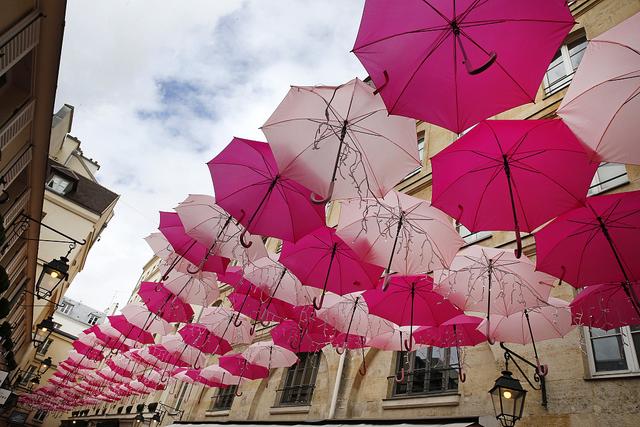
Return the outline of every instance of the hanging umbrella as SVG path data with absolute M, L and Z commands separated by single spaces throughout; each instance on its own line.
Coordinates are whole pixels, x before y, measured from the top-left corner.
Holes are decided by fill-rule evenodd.
M 363 296 L 366 301 L 370 313 L 391 321 L 400 326 L 410 326 L 409 335 L 405 343 L 405 351 L 412 351 L 412 338 L 414 326 L 436 326 L 462 313 L 459 309 L 433 290 L 433 281 L 428 275 L 418 275 L 416 276 L 395 276 L 390 279 L 388 287 L 385 291 L 379 290 L 366 291 Z
M 251 380 L 266 378 L 269 376 L 269 369 L 262 366 L 249 363 L 241 354 L 233 354 L 235 355 L 224 356 L 220 357 L 219 362 L 220 367 L 224 369 L 233 375 L 239 377 L 238 386 L 243 378 Z M 243 394 L 236 389 L 235 395 L 239 397 Z
M 338 333 L 332 339 L 331 343 L 338 353 L 344 352 L 345 349 L 352 350 L 361 350 L 362 363 L 358 370 L 360 375 L 362 376 L 366 375 L 367 371 L 365 348 L 367 348 L 367 337 L 354 334 Z
M 178 332 L 184 341 L 184 342 L 206 354 L 217 354 L 222 355 L 232 350 L 230 343 L 224 339 L 217 336 L 204 325 L 195 323 L 184 325 Z
M 371 319 L 369 316 L 369 310 L 365 299 L 361 292 L 340 296 L 333 294 L 328 294 L 326 298 L 326 303 L 323 308 L 319 310 L 317 316 L 336 329 L 337 331 L 345 334 L 345 344 L 342 348 L 346 347 L 346 342 L 350 334 L 361 336 L 367 336 L 371 327 Z M 342 352 L 336 348 L 337 353 Z
M 162 282 L 165 288 L 169 290 L 173 293 L 180 296 L 181 299 L 187 303 L 203 306 L 209 306 L 218 299 L 220 294 L 217 283 L 217 275 L 211 272 L 201 271 L 194 273 L 175 271 L 171 271 Z
M 120 332 L 123 336 L 127 338 L 143 344 L 150 344 L 154 343 L 153 335 L 147 331 L 134 325 L 127 320 L 124 315 L 116 315 L 114 316 L 108 316 L 108 320 L 111 326 Z
M 288 349 L 275 344 L 272 340 L 268 341 L 262 341 L 251 344 L 249 347 L 242 352 L 242 356 L 248 363 L 265 367 L 269 370 L 275 368 L 282 368 L 291 366 L 298 362 L 298 358 L 295 353 Z
M 159 265 L 159 269 L 163 275 L 163 279 L 174 270 L 183 273 L 188 273 L 189 271 L 200 272 L 199 268 L 180 255 L 176 253 L 166 237 L 161 232 L 155 232 L 146 237 L 145 240 L 156 256 L 160 258 L 162 261 Z
M 640 151 L 638 147 L 636 135 L 640 132 L 640 123 L 637 119 L 640 114 L 640 97 L 638 97 L 638 88 L 640 80 L 640 38 L 637 31 L 640 26 L 640 14 L 636 14 L 625 21 L 602 34 L 590 40 L 578 69 L 557 113 L 581 140 L 598 155 L 593 155 L 594 160 L 599 160 L 629 164 L 640 164 Z
M 241 378 L 232 374 L 218 365 L 210 365 L 200 370 L 199 377 L 199 381 L 203 382 L 205 385 L 217 387 L 225 387 L 229 385 L 237 384 L 241 383 Z
M 96 361 L 100 361 L 104 359 L 104 356 L 101 350 L 98 348 L 93 347 L 82 342 L 76 339 L 72 344 L 73 348 L 79 353 L 87 357 L 88 359 Z
M 406 340 L 410 338 L 410 327 L 406 326 L 400 326 L 390 321 L 371 314 L 370 315 L 370 320 L 374 325 L 377 321 L 378 326 L 373 328 L 375 329 L 369 333 L 369 337 L 366 342 L 367 347 L 375 348 L 386 351 L 393 351 L 398 352 L 405 351 L 404 345 Z M 415 343 L 415 337 L 412 336 L 410 345 L 412 348 Z
M 488 335 L 495 341 L 520 344 L 532 344 L 537 367 L 535 372 L 544 377 L 548 372 L 547 366 L 540 364 L 536 343 L 544 340 L 561 338 L 574 329 L 568 302 L 550 296 L 547 305 L 532 308 L 506 316 L 492 314 L 490 327 L 486 318 L 478 329 L 488 330 Z
M 148 350 L 149 354 L 156 358 L 160 361 L 169 365 L 184 367 L 189 366 L 189 363 L 181 359 L 180 353 L 178 352 L 171 351 L 161 344 L 157 344 L 155 345 L 149 345 Z
M 121 313 L 125 317 L 127 321 L 139 328 L 154 334 L 158 334 L 163 336 L 173 332 L 174 328 L 165 320 L 159 317 L 155 314 L 149 311 L 143 304 L 137 303 L 129 303 L 121 309 Z
M 217 203 L 241 223 L 248 232 L 282 239 L 286 241 L 295 241 L 325 224 L 325 213 L 324 206 L 313 204 L 310 200 L 310 191 L 295 181 L 280 174 L 270 148 L 266 143 L 235 138 L 224 150 L 208 163 L 214 185 Z M 242 246 L 249 247 L 251 243 L 245 240 L 243 231 L 240 235 Z
M 535 271 L 533 262 L 525 257 L 518 259 L 512 251 L 478 246 L 472 246 L 465 249 L 454 259 L 449 270 L 437 273 L 435 291 L 444 296 L 462 310 L 487 313 L 486 331 L 490 331 L 490 314 L 497 314 L 508 316 L 528 308 L 540 306 L 546 302 L 555 279 L 545 273 Z M 489 333 L 487 333 L 488 342 L 493 343 Z
M 343 241 L 336 234 L 334 229 L 327 227 L 322 227 L 302 238 L 296 243 L 284 242 L 280 258 L 280 262 L 294 273 L 305 285 L 322 289 L 322 295 L 319 302 L 313 297 L 313 304 L 316 309 L 320 309 L 323 304 L 324 296 L 327 290 L 340 295 L 375 288 L 383 269 L 375 265 L 362 262 L 357 254 Z
M 525 103 L 533 102 L 548 65 L 575 23 L 565 0 L 548 1 L 542 8 L 537 3 L 524 0 L 504 0 L 497 2 L 465 1 L 440 1 L 383 2 L 370 0 L 366 2 L 360 27 L 353 51 L 365 68 L 378 89 L 390 114 L 407 116 L 426 121 L 459 133 L 481 120 Z
M 163 337 L 162 344 L 167 350 L 175 354 L 178 354 L 180 359 L 186 362 L 190 366 L 199 369 L 205 366 L 207 359 L 201 350 L 189 345 L 183 340 L 181 335 L 175 334 Z
M 178 214 L 174 212 L 160 212 L 160 223 L 158 228 L 178 254 L 197 266 L 197 270 L 200 270 L 220 273 L 224 272 L 229 262 L 229 258 L 220 257 L 210 252 L 211 248 L 200 243 L 187 234 Z M 195 272 L 193 269 L 189 272 Z
M 392 190 L 383 200 L 372 199 L 364 200 L 351 200 L 341 204 L 340 218 L 336 234 L 358 254 L 364 262 L 386 267 L 386 278 L 383 288 L 388 282 L 389 274 L 393 271 L 403 275 L 419 274 L 447 267 L 464 242 L 454 228 L 450 219 L 441 211 L 433 207 L 426 201 Z
M 107 323 L 94 325 L 84 331 L 86 333 L 95 335 L 97 338 L 105 348 L 109 348 L 114 350 L 127 351 L 133 342 L 123 338 L 122 334 Z
M 337 199 L 382 197 L 407 175 L 421 165 L 418 153 L 414 120 L 389 115 L 381 98 L 374 92 L 374 88 L 356 78 L 340 86 L 292 86 L 285 98 L 264 125 L 262 129 L 271 147 L 281 173 L 314 191 L 314 202 L 322 203 Z
M 295 353 L 310 352 L 315 352 L 319 351 L 323 348 L 331 341 L 331 337 L 335 334 L 335 329 L 329 326 L 323 321 L 314 316 L 302 325 L 293 320 L 286 320 L 282 322 L 269 331 L 275 344 L 288 349 Z
M 105 364 L 114 372 L 122 376 L 129 378 L 133 378 L 136 373 L 136 366 L 134 362 L 130 359 L 122 355 L 117 355 L 110 358 L 106 359 Z
M 142 282 L 137 293 L 141 298 L 148 310 L 156 314 L 163 319 L 170 322 L 186 323 L 190 321 L 194 314 L 193 310 L 190 305 L 182 300 L 179 295 L 174 294 L 161 283 L 155 282 Z
M 522 251 L 520 231 L 530 232 L 556 216 L 579 206 L 583 203 L 598 164 L 592 161 L 582 145 L 562 121 L 557 120 L 488 120 L 480 123 L 458 140 L 432 158 L 433 176 L 433 206 L 441 209 L 473 232 L 490 230 L 515 231 L 518 259 Z
M 640 316 L 640 301 L 631 283 L 640 280 L 640 251 L 636 248 L 640 237 L 640 191 L 633 192 L 602 195 L 587 198 L 584 207 L 573 210 L 557 218 L 535 234 L 537 256 L 536 268 L 551 274 L 576 287 L 618 282 Z
M 214 197 L 205 195 L 195 195 L 191 194 L 175 208 L 187 234 L 208 248 L 210 252 L 216 255 L 236 260 L 245 265 L 251 261 L 267 256 L 267 252 L 260 236 L 254 235 L 246 236 L 246 240 L 250 243 L 251 248 L 245 248 L 239 244 L 238 238 L 244 229 L 233 218 L 230 214 L 216 204 Z
M 640 325 L 640 316 L 635 309 L 632 301 L 622 288 L 619 283 L 608 283 L 606 284 L 594 285 L 588 286 L 582 289 L 571 303 L 570 306 L 573 324 L 586 326 L 608 330 L 625 326 L 635 326 Z M 635 294 L 640 294 L 640 282 L 635 281 L 631 285 Z
M 270 298 L 258 288 L 253 286 L 246 292 L 235 291 L 227 296 L 232 306 L 238 313 L 238 317 L 234 322 L 234 326 L 239 326 L 241 321 L 239 319 L 240 314 L 243 314 L 251 319 L 255 320 L 249 333 L 253 334 L 258 323 L 278 322 L 285 319 L 289 311 L 284 302 Z
M 225 307 L 220 306 L 218 307 L 208 307 L 203 310 L 200 316 L 199 323 L 203 325 L 216 336 L 227 341 L 231 344 L 251 343 L 252 339 L 250 319 L 245 316 Z M 238 326 L 234 326 L 234 320 L 238 320 Z

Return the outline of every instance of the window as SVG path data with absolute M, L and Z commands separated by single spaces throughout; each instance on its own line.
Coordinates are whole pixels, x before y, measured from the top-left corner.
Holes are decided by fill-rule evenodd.
M 422 169 L 423 165 L 424 165 L 425 153 L 425 134 L 424 132 L 420 132 L 417 136 L 417 144 L 420 162 L 420 166 L 418 167 L 413 171 L 408 174 L 405 178 L 412 176 Z
M 237 388 L 237 385 L 230 385 L 224 388 L 220 388 L 216 396 L 212 398 L 212 403 L 209 411 L 217 411 L 228 410 L 231 408 Z
M 595 328 L 585 328 L 587 350 L 591 373 L 595 376 L 604 375 L 629 374 L 633 373 L 640 374 L 640 362 L 638 358 L 640 351 L 640 326 L 635 326 L 629 327 L 625 327 L 613 329 L 607 331 Z
M 550 64 L 545 74 L 543 83 L 545 95 L 549 95 L 556 92 L 565 87 L 569 84 L 583 56 L 588 43 L 584 34 L 580 34 L 572 37 L 569 42 L 561 46 L 560 50 L 556 54 Z
M 87 322 L 88 324 L 93 325 L 95 325 L 101 317 L 95 314 L 89 314 L 89 316 Z
M 315 386 L 316 377 L 320 361 L 320 352 L 314 353 L 298 353 L 298 362 L 287 369 L 283 388 L 279 390 L 280 396 L 279 404 L 282 406 L 301 406 L 310 404 Z
M 32 365 L 29 365 L 27 369 L 23 371 L 22 376 L 20 380 L 20 384 L 24 386 L 24 385 L 28 384 L 31 379 L 32 378 L 37 376 L 37 370 L 36 366 Z
M 38 409 L 33 417 L 33 421 L 37 422 L 38 423 L 42 423 L 47 416 L 49 412 L 42 410 L 39 409 L 39 411 Z
M 49 189 L 61 195 L 65 195 L 71 190 L 73 182 L 71 180 L 60 175 L 54 174 L 49 180 L 46 185 Z
M 456 223 L 455 226 L 457 232 L 463 239 L 467 245 L 483 240 L 492 236 L 492 232 L 486 231 L 472 232 L 463 225 L 459 223 Z
M 595 195 L 624 184 L 628 183 L 629 181 L 625 165 L 622 164 L 603 162 L 599 166 L 589 188 L 588 195 Z
M 400 377 L 403 366 L 405 370 L 404 381 L 396 382 L 393 377 L 388 378 L 393 381 L 392 396 L 422 395 L 454 392 L 458 390 L 457 356 L 456 349 L 432 347 L 418 349 L 409 353 L 399 352 L 397 356 L 396 374 Z
M 49 338 L 47 338 L 43 343 L 38 346 L 37 350 L 37 354 L 42 355 L 46 355 L 47 352 L 53 341 L 53 339 Z
M 59 310 L 62 314 L 67 314 L 67 315 L 71 313 L 74 307 L 74 305 L 67 302 L 63 302 Z

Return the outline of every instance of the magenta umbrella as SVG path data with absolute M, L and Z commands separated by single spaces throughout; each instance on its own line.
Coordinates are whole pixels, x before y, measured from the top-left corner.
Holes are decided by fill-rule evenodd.
M 172 246 L 176 253 L 180 255 L 195 265 L 198 270 L 208 271 L 220 273 L 224 272 L 229 262 L 229 258 L 220 257 L 210 252 L 210 248 L 203 245 L 191 237 L 187 234 L 177 213 L 173 212 L 160 212 L 160 223 L 158 228 Z
M 161 283 L 153 282 L 142 282 L 139 287 L 138 294 L 149 310 L 169 322 L 186 323 L 190 321 L 194 314 L 193 310 L 190 305 L 181 300 L 179 295 L 174 294 Z
M 153 335 L 147 331 L 134 325 L 127 320 L 124 315 L 117 315 L 113 316 L 108 316 L 109 323 L 113 328 L 117 330 L 126 338 L 145 344 L 153 344 L 154 340 Z
M 628 295 L 623 290 L 619 283 L 612 283 L 608 284 L 592 285 L 582 289 L 570 304 L 573 324 L 581 325 L 608 330 L 625 326 L 635 326 L 640 325 L 640 317 Z M 633 282 L 631 285 L 634 289 L 635 294 L 640 293 L 640 282 Z
M 227 356 L 223 356 L 219 358 L 219 366 L 233 375 L 239 377 L 238 385 L 240 385 L 241 380 L 244 378 L 251 380 L 266 378 L 269 376 L 269 369 L 263 366 L 250 363 L 240 354 L 234 354 Z M 235 396 L 241 396 L 243 393 L 236 390 Z
M 293 320 L 286 320 L 281 322 L 275 327 L 270 332 L 274 343 L 282 347 L 289 349 L 295 353 L 308 352 L 315 352 L 320 350 L 326 346 L 331 340 L 336 331 L 323 321 L 314 316 L 312 321 L 310 318 L 305 324 L 300 324 Z
M 486 340 L 486 336 L 477 329 L 483 320 L 481 317 L 460 314 L 448 320 L 437 326 L 428 326 L 422 327 L 416 330 L 413 335 L 416 343 L 434 346 L 442 348 L 468 346 L 474 346 Z
M 357 254 L 341 239 L 337 236 L 334 229 L 327 227 L 322 227 L 302 238 L 296 243 L 284 242 L 280 258 L 280 262 L 292 271 L 301 281 L 305 285 L 322 289 L 322 295 L 319 302 L 313 297 L 313 304 L 316 309 L 320 309 L 323 304 L 325 294 L 327 290 L 340 295 L 375 288 L 383 269 L 375 265 L 363 262 Z
M 516 231 L 517 258 L 522 252 L 520 231 L 530 232 L 554 217 L 582 205 L 598 164 L 592 161 L 582 145 L 562 121 L 557 120 L 491 120 L 483 121 L 454 143 L 437 154 L 432 159 L 433 175 L 433 189 L 432 204 L 441 209 L 473 232 L 489 230 Z
M 590 40 L 577 71 L 557 113 L 584 143 L 596 152 L 593 159 L 628 164 L 640 164 L 640 151 L 637 136 L 640 132 L 640 99 L 638 90 L 640 79 L 640 39 L 637 32 L 640 27 L 640 12 L 602 34 Z
M 241 243 L 247 248 L 251 244 L 243 239 L 245 232 L 278 238 L 288 241 L 295 241 L 325 224 L 325 213 L 324 206 L 311 203 L 310 197 L 311 192 L 296 182 L 280 174 L 270 148 L 266 143 L 238 138 L 234 138 L 224 150 L 208 163 L 215 190 L 217 204 L 229 213 L 243 225 L 246 231 L 240 234 Z
M 640 280 L 640 252 L 637 247 L 640 240 L 640 191 L 603 195 L 587 198 L 584 207 L 573 210 L 557 218 L 535 234 L 537 251 L 536 268 L 554 275 L 576 287 L 618 282 L 632 303 L 636 311 L 640 316 L 640 301 L 631 284 Z
M 204 325 L 195 323 L 184 325 L 178 332 L 184 341 L 184 342 L 193 347 L 198 349 L 206 354 L 217 354 L 222 355 L 232 350 L 230 343 L 224 339 L 217 336 Z
M 255 320 L 249 333 L 253 334 L 258 323 L 278 322 L 285 319 L 288 312 L 287 307 L 287 303 L 270 297 L 258 288 L 253 287 L 246 292 L 235 291 L 227 296 L 232 306 L 238 313 L 238 318 L 234 322 L 234 326 L 239 326 L 241 322 L 239 320 L 239 315 L 243 314 L 248 317 Z
M 364 66 L 381 94 L 390 114 L 404 115 L 426 121 L 459 133 L 481 120 L 524 103 L 533 102 L 547 67 L 575 22 L 564 0 L 547 1 L 542 8 L 538 3 L 525 0 L 503 0 L 484 2 L 472 0 L 424 1 L 376 1 L 368 0 L 365 6 L 360 27 L 353 51 Z
M 262 127 L 282 174 L 300 183 L 314 192 L 314 202 L 321 203 L 336 199 L 382 197 L 407 175 L 421 165 L 416 140 L 415 121 L 402 117 L 389 115 L 383 101 L 370 85 L 356 78 L 340 86 L 293 86 L 281 103 Z
M 104 359 L 104 355 L 100 349 L 91 346 L 84 343 L 79 340 L 75 340 L 72 344 L 73 348 L 79 353 L 87 357 L 88 359 L 96 361 L 100 361 Z
M 433 290 L 433 279 L 426 275 L 418 275 L 416 276 L 396 276 L 392 277 L 386 290 L 372 290 L 364 292 L 363 296 L 367 303 L 370 313 L 391 321 L 400 326 L 410 326 L 409 334 L 404 343 L 406 351 L 412 351 L 413 339 L 413 326 L 436 326 L 462 313 L 459 309 Z

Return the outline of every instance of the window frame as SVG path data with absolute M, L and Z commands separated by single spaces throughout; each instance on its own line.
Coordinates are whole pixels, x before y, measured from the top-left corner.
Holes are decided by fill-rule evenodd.
M 210 412 L 219 411 L 225 411 L 230 410 L 233 404 L 235 396 L 237 389 L 237 385 L 236 384 L 225 387 L 219 388 L 215 396 L 212 396 L 212 401 L 209 410 Z
M 626 165 L 620 163 L 610 162 L 601 162 L 596 171 L 588 190 L 588 196 L 592 196 L 597 195 L 627 184 L 630 182 Z M 610 166 L 620 168 L 624 170 L 624 172 L 604 180 L 600 180 L 599 173 L 601 169 Z
M 87 324 L 92 325 L 96 325 L 101 318 L 102 317 L 92 313 L 88 315 Z M 93 323 L 92 321 L 93 319 Z
M 45 341 L 40 344 L 36 350 L 36 354 L 40 355 L 41 356 L 45 356 L 49 349 L 53 343 L 53 338 L 49 337 L 45 339 Z
M 421 131 L 417 133 L 417 145 L 420 163 L 420 165 L 415 169 L 407 174 L 403 179 L 404 180 L 409 178 L 413 176 L 423 169 L 425 163 L 426 149 L 426 131 Z
M 311 404 L 313 398 L 317 376 L 320 367 L 321 351 L 316 352 L 305 352 L 297 354 L 299 360 L 293 365 L 289 367 L 285 370 L 281 388 L 277 390 L 276 407 L 307 406 Z M 311 369 L 308 383 L 304 381 L 308 369 Z M 306 400 L 300 400 L 302 391 L 306 389 Z M 294 384 L 299 373 L 301 374 L 299 384 Z
M 588 47 L 589 43 L 584 30 L 578 30 L 572 34 L 564 41 L 559 50 L 562 61 L 559 65 L 563 65 L 565 74 L 559 79 L 552 83 L 548 80 L 549 65 L 543 77 L 542 85 L 544 96 L 547 97 L 556 93 L 569 86 L 578 68 L 578 65 L 574 70 L 568 45 L 584 38 L 585 42 L 585 47 L 581 50 L 584 51 Z
M 74 185 L 74 181 L 70 178 L 61 174 L 53 172 L 47 180 L 45 186 L 47 189 L 59 195 L 67 195 L 72 189 Z M 62 188 L 57 188 L 59 186 L 53 186 L 55 179 L 58 179 L 67 184 Z
M 394 375 L 388 378 L 391 384 L 388 397 L 390 399 L 399 399 L 417 397 L 426 397 L 459 394 L 459 384 L 457 363 L 452 363 L 452 355 L 458 356 L 454 348 L 442 348 L 430 346 L 422 348 L 428 351 L 429 366 L 433 355 L 433 349 L 435 348 L 444 352 L 447 362 L 445 366 L 440 368 L 419 369 L 424 372 L 423 386 L 431 381 L 431 370 L 443 371 L 442 382 L 443 388 L 439 390 L 429 390 L 424 387 L 421 391 L 413 392 L 413 381 L 408 379 L 418 369 L 415 369 L 415 355 L 419 348 L 409 353 L 410 363 L 410 369 L 404 372 L 405 380 L 399 384 L 395 381 L 402 368 L 407 366 L 404 364 L 405 351 L 395 352 L 395 366 Z M 448 388 L 449 381 L 453 379 L 455 383 L 455 388 Z M 402 385 L 405 387 L 405 392 L 399 392 L 398 387 Z
M 59 309 L 60 313 L 63 314 L 67 315 L 71 314 L 71 313 L 75 307 L 76 306 L 65 301 Z M 69 308 L 67 312 L 67 309 L 69 307 L 71 308 Z
M 583 331 L 589 370 L 589 374 L 591 378 L 609 378 L 633 376 L 640 376 L 640 356 L 634 347 L 632 332 L 629 326 L 623 326 L 619 328 L 622 339 L 622 345 L 627 366 L 627 369 L 624 370 L 596 371 L 594 349 L 592 343 L 593 338 L 591 334 L 590 327 L 584 325 Z M 640 334 L 640 330 L 635 332 Z
M 37 409 L 35 413 L 32 418 L 33 421 L 40 424 L 44 422 L 44 421 L 48 415 L 48 411 L 40 409 Z

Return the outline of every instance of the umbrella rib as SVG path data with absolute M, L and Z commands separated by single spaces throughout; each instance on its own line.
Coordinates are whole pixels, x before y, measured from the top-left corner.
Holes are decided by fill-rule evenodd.
M 613 122 L 616 118 L 618 114 L 626 104 L 635 98 L 640 94 L 640 85 L 633 91 L 632 95 L 627 98 L 616 110 L 612 115 L 608 122 L 606 127 L 601 136 L 596 147 L 593 149 L 597 151 L 604 138 L 606 134 L 609 130 Z
M 543 173 L 538 170 L 527 165 L 512 164 L 511 165 L 513 168 L 539 175 L 545 178 L 550 182 L 554 184 L 565 192 L 577 201 L 584 200 L 582 199 L 578 198 L 567 188 L 562 184 L 553 178 L 544 173 Z M 514 177 L 512 176 L 512 182 Z M 523 209 L 523 214 L 525 213 Z
M 260 175 L 266 179 L 269 180 L 273 178 L 273 175 L 269 175 L 267 174 L 262 170 L 244 163 L 232 163 L 222 162 L 218 162 L 214 164 L 217 166 L 221 166 L 240 167 L 248 169 L 257 174 Z M 268 166 L 266 163 L 264 164 Z
M 421 33 L 425 33 L 448 30 L 450 27 L 449 23 L 448 25 L 429 27 L 421 28 L 398 33 L 387 36 L 382 37 L 373 41 L 363 44 L 357 47 L 354 47 L 352 51 L 356 54 L 360 50 L 382 42 L 407 35 L 417 34 Z
M 627 78 L 638 78 L 638 76 L 633 76 L 633 74 L 638 73 L 640 69 L 637 69 L 632 71 L 618 75 L 612 77 L 606 80 L 600 82 L 586 89 L 582 92 L 577 95 L 565 104 L 559 109 L 562 114 L 562 110 L 575 101 L 580 98 L 584 96 L 589 92 L 612 81 L 616 81 L 623 80 Z M 622 47 L 625 47 L 640 55 L 640 53 L 629 47 L 624 45 L 618 44 Z M 591 41 L 592 44 L 596 41 Z
M 525 22 L 546 23 L 569 24 L 574 24 L 574 21 L 570 21 L 547 19 L 537 19 L 515 18 L 506 18 L 502 19 L 493 19 L 473 21 L 466 21 L 461 23 L 460 27 L 465 28 L 498 24 L 510 22 Z

